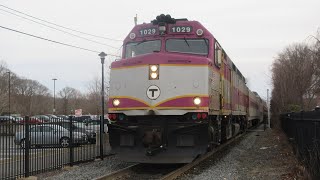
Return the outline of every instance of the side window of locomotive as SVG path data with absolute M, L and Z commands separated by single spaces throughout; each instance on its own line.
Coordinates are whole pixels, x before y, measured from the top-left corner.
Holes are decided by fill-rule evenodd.
M 168 39 L 166 42 L 166 51 L 171 52 L 187 53 L 191 54 L 202 55 L 208 55 L 209 43 L 207 39 L 189 39 L 183 38 L 185 39 Z
M 221 67 L 222 59 L 222 49 L 217 42 L 216 44 L 215 42 L 215 58 L 214 56 L 215 65 L 220 68 Z
M 135 57 L 136 56 L 145 54 L 155 52 L 159 52 L 161 49 L 161 41 L 159 40 L 151 40 L 153 41 L 148 41 L 134 42 L 130 42 L 126 45 L 125 56 L 127 58 Z

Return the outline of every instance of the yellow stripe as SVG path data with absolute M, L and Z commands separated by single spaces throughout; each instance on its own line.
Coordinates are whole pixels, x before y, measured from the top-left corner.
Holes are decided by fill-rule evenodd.
M 199 109 L 206 110 L 209 108 L 207 107 L 157 107 L 153 108 L 145 107 L 132 107 L 128 108 L 109 108 L 109 111 L 115 111 L 130 110 L 140 110 L 153 109 L 157 109 L 162 110 L 160 109 L 171 110 L 184 109 L 197 110 Z
M 113 68 L 110 69 L 114 70 L 123 69 L 134 68 L 148 66 L 150 66 L 145 64 L 143 65 L 138 65 L 128 66 Z
M 207 64 L 160 64 L 160 66 L 196 66 L 200 67 L 205 66 L 210 66 Z
M 195 109 L 193 110 L 202 109 L 208 109 L 208 107 L 156 107 L 156 109 L 174 109 L 172 110 L 181 109 Z
M 154 105 L 154 107 L 160 106 L 159 105 L 169 101 L 181 98 L 190 97 L 208 97 L 208 95 L 200 94 L 189 94 L 191 95 L 186 95 L 176 96 L 162 101 Z
M 110 111 L 114 111 L 129 110 L 142 110 L 149 109 L 149 107 L 132 107 L 128 108 L 109 108 Z

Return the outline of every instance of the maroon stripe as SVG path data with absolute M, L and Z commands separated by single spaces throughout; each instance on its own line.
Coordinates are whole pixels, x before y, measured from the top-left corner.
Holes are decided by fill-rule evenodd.
M 181 98 L 173 99 L 160 104 L 156 107 L 196 107 L 193 102 L 194 98 L 195 97 L 183 97 Z M 209 98 L 207 97 L 201 97 L 201 102 L 199 106 L 202 107 L 208 107 L 209 102 Z
M 133 99 L 127 98 L 114 98 L 115 99 L 119 99 L 120 101 L 120 103 L 118 107 L 116 108 L 125 108 L 140 107 L 149 107 L 149 106 L 143 103 Z M 108 107 L 110 108 L 114 108 L 113 103 L 112 105 L 113 99 L 113 98 L 110 98 L 108 103 Z
M 153 54 L 148 54 L 135 57 L 128 59 L 123 59 L 119 61 L 116 61 L 111 64 L 111 68 L 117 68 L 135 66 L 143 65 L 156 64 L 161 64 L 182 65 L 209 65 L 211 60 L 205 57 L 193 56 L 187 56 L 179 54 L 173 54 L 165 53 L 167 54 L 161 53 L 151 53 Z

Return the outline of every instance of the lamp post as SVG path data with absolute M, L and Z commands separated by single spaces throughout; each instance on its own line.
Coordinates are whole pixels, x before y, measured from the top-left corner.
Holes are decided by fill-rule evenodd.
M 104 105 L 105 101 L 104 96 L 104 64 L 105 58 L 107 55 L 106 53 L 102 52 L 99 55 L 101 60 L 102 70 L 102 75 L 101 98 L 102 111 L 100 121 L 100 157 L 102 161 L 103 159 L 103 141 L 104 125 Z
M 53 96 L 54 94 L 53 103 L 53 113 L 54 115 L 56 110 L 55 105 L 55 81 L 58 79 L 54 78 L 52 79 L 54 83 L 54 92 Z
M 11 72 L 9 71 L 7 72 L 9 77 L 8 80 L 8 99 L 9 97 L 8 102 L 9 103 L 8 106 L 9 109 L 8 110 L 9 112 L 8 113 L 10 118 L 11 114 L 11 106 L 10 108 L 11 100 Z

